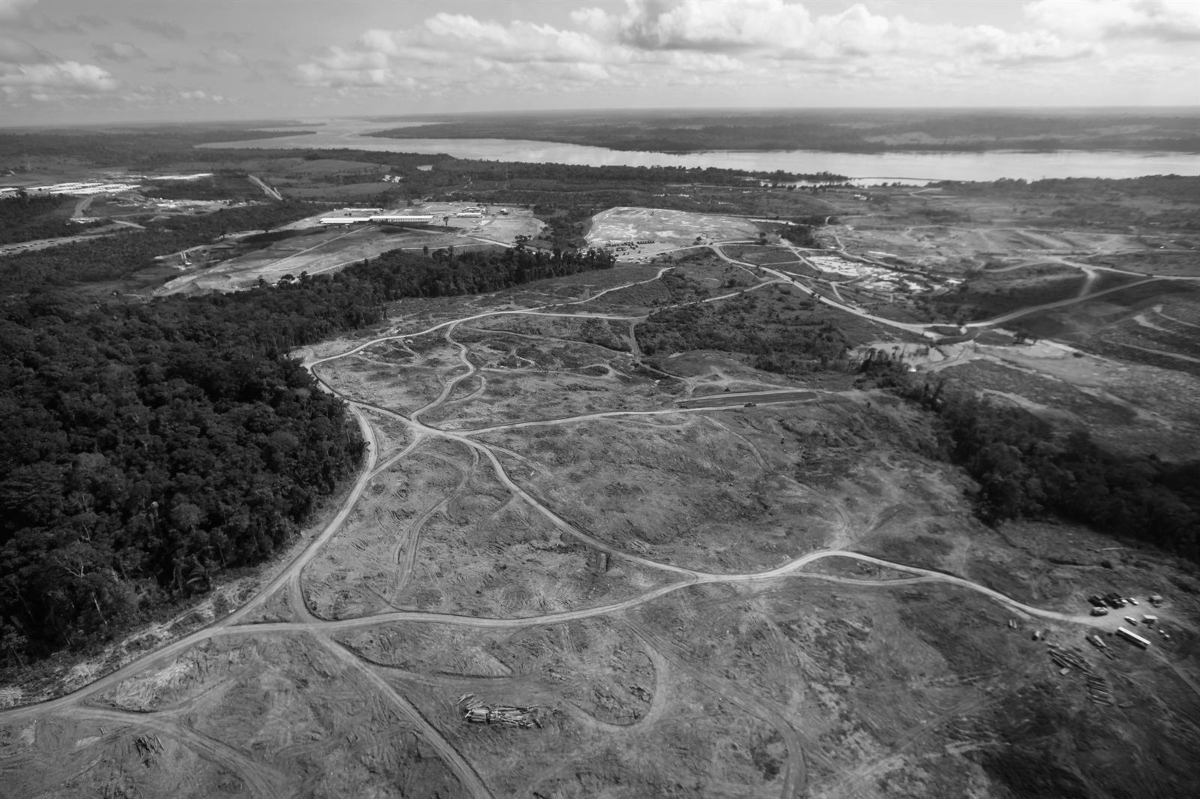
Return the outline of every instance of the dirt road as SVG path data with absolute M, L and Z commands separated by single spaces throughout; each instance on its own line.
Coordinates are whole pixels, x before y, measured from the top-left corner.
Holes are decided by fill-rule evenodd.
M 620 426 L 640 416 L 740 413 L 747 403 L 810 402 L 825 396 L 816 392 L 768 390 L 701 398 L 676 407 L 631 411 L 603 411 L 462 430 L 443 429 L 420 420 L 448 404 L 456 386 L 477 373 L 469 347 L 454 338 L 458 325 L 485 318 L 512 315 L 629 321 L 640 318 L 606 313 L 550 311 L 543 307 L 482 312 L 442 322 L 417 330 L 389 333 L 330 356 L 309 359 L 307 364 L 324 389 L 345 399 L 368 447 L 361 472 L 340 509 L 320 532 L 296 552 L 241 608 L 218 622 L 164 646 L 66 696 L 43 703 L 0 711 L 0 724 L 77 714 L 164 731 L 180 739 L 200 756 L 238 775 L 257 796 L 280 796 L 288 779 L 266 767 L 252 754 L 198 735 L 184 723 L 155 714 L 142 716 L 90 707 L 88 703 L 127 679 L 159 670 L 198 645 L 211 640 L 258 640 L 270 636 L 313 636 L 322 648 L 373 686 L 377 695 L 411 724 L 422 741 L 451 769 L 470 796 L 481 799 L 494 795 L 475 764 L 372 664 L 335 641 L 331 635 L 399 623 L 444 625 L 469 630 L 516 630 L 605 618 L 627 619 L 624 614 L 691 587 L 729 585 L 765 585 L 783 581 L 812 580 L 888 590 L 917 583 L 942 583 L 982 595 L 1019 614 L 1088 628 L 1112 629 L 1113 620 L 1050 610 L 1028 605 L 960 576 L 906 565 L 842 549 L 812 551 L 766 570 L 735 573 L 708 572 L 650 558 L 606 542 L 556 512 L 511 478 L 498 456 L 503 450 L 479 440 L 485 434 L 548 426 L 568 426 L 600 421 Z M 301 578 L 306 568 L 346 528 L 371 482 L 430 442 L 442 441 L 467 446 L 473 464 L 461 475 L 456 492 L 462 492 L 478 465 L 489 472 L 508 495 L 571 539 L 609 557 L 667 577 L 666 584 L 640 590 L 630 597 L 589 607 L 518 617 L 394 610 L 349 618 L 319 619 L 306 604 Z M 455 362 L 443 370 L 443 383 L 435 398 L 408 414 L 347 396 L 318 367 L 356 355 L 381 342 L 417 337 L 440 331 L 456 352 Z M 803 795 L 807 779 L 804 738 L 779 706 L 724 677 L 705 672 L 656 632 L 634 622 L 633 629 L 657 655 L 700 684 L 779 730 L 788 751 L 781 795 L 786 799 Z M 849 559 L 912 575 L 892 580 L 865 580 L 804 571 L 807 566 L 829 558 Z M 379 438 L 367 410 L 402 424 L 412 439 L 399 453 L 380 463 Z M 419 517 L 404 543 L 403 557 L 393 548 L 393 562 L 400 561 L 402 582 L 411 576 L 424 522 L 450 502 L 447 498 Z M 281 595 L 290 606 L 296 621 L 253 623 L 256 612 Z M 646 280 L 599 291 L 576 305 Z M 765 269 L 780 281 L 802 285 L 781 273 Z M 917 333 L 922 326 L 885 322 Z
M 247 178 L 262 190 L 267 197 L 276 201 L 282 201 L 283 199 L 281 194 L 276 190 L 268 185 L 258 177 L 252 175 L 248 175 Z

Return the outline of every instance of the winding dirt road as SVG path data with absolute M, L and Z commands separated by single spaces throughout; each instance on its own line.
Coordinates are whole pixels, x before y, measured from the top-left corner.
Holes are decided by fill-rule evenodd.
M 809 579 L 885 589 L 917 583 L 943 583 L 981 594 L 1020 614 L 1088 627 L 1111 627 L 1109 619 L 1057 612 L 1028 605 L 964 578 L 838 549 L 811 552 L 760 572 L 726 574 L 706 572 L 646 558 L 610 544 L 569 523 L 509 477 L 497 453 L 505 451 L 479 440 L 482 435 L 545 425 L 574 425 L 597 421 L 619 422 L 630 417 L 737 411 L 756 398 L 763 402 L 807 402 L 818 396 L 812 392 L 781 392 L 776 389 L 705 399 L 696 407 L 604 412 L 491 426 L 470 430 L 447 430 L 421 422 L 420 417 L 446 405 L 456 386 L 478 372 L 467 346 L 453 339 L 457 326 L 494 316 L 517 315 L 634 321 L 641 318 L 607 313 L 548 311 L 544 307 L 490 311 L 441 322 L 425 328 L 377 337 L 334 355 L 309 359 L 306 364 L 324 389 L 345 399 L 368 447 L 360 474 L 335 517 L 237 611 L 219 621 L 158 649 L 64 697 L 0 712 L 0 724 L 64 714 L 79 714 L 172 734 L 206 758 L 239 775 L 257 796 L 272 797 L 282 794 L 287 776 L 273 773 L 246 754 L 197 735 L 178 718 L 165 713 L 137 714 L 93 708 L 87 703 L 130 677 L 162 668 L 190 648 L 217 637 L 310 636 L 348 668 L 362 675 L 454 772 L 467 792 L 477 799 L 491 799 L 492 794 L 474 766 L 408 700 L 380 675 L 380 668 L 353 653 L 330 637 L 334 633 L 400 622 L 449 625 L 479 629 L 525 628 L 622 614 L 673 593 L 700 585 L 757 585 L 782 580 Z M 486 617 L 399 610 L 353 618 L 321 619 L 305 603 L 301 581 L 303 570 L 343 528 L 371 481 L 418 450 L 423 443 L 440 438 L 468 446 L 475 464 L 486 464 L 506 490 L 565 534 L 608 556 L 673 576 L 674 581 L 624 600 L 599 606 L 524 617 Z M 379 343 L 440 332 L 457 350 L 458 363 L 435 399 L 409 415 L 344 396 L 318 371 L 319 366 L 358 354 Z M 803 735 L 769 702 L 723 678 L 707 674 L 688 661 L 684 653 L 649 630 L 625 619 L 653 651 L 680 671 L 776 728 L 786 743 L 788 754 L 782 792 L 784 799 L 803 796 L 807 787 Z M 852 559 L 902 572 L 912 577 L 889 580 L 863 580 L 806 572 L 804 567 L 831 557 Z M 367 411 L 383 414 L 405 425 L 413 438 L 402 451 L 379 463 L 379 441 Z M 279 594 L 287 597 L 298 621 L 253 623 L 254 613 Z M 429 507 L 401 552 L 394 552 L 406 575 L 412 568 L 421 525 L 445 506 L 448 499 Z M 804 285 L 778 271 L 763 269 L 776 277 L 748 290 L 779 282 L 788 282 L 811 294 Z M 583 304 L 614 291 L 647 281 L 639 281 L 606 289 L 574 304 Z M 919 333 L 923 326 L 877 320 Z M 465 489 L 471 474 L 466 472 L 455 491 Z

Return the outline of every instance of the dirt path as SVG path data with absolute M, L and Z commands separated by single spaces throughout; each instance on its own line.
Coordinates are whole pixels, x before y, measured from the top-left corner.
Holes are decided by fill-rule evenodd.
M 1034 313 L 1072 305 L 1161 280 L 1162 279 L 1152 277 L 1123 285 L 1081 296 L 1077 296 L 1064 300 L 1032 306 L 1020 309 L 983 321 L 966 323 L 965 327 L 972 328 L 981 328 L 999 325 Z
M 369 627 L 388 622 L 419 622 L 485 629 L 506 629 L 559 624 L 618 613 L 638 607 L 689 587 L 711 584 L 761 584 L 784 578 L 810 579 L 867 587 L 891 587 L 925 583 L 945 583 L 980 593 L 1020 614 L 1104 630 L 1112 630 L 1121 624 L 1120 618 L 1063 613 L 1024 604 L 1002 593 L 957 576 L 897 563 L 847 550 L 830 549 L 809 553 L 773 569 L 760 572 L 725 574 L 698 571 L 641 558 L 597 541 L 595 546 L 615 557 L 633 561 L 647 567 L 679 574 L 685 578 L 621 601 L 593 607 L 526 617 L 491 617 L 418 611 L 392 611 L 352 618 L 306 622 L 280 622 L 256 624 L 251 627 L 223 628 L 219 634 L 342 631 Z M 912 574 L 917 577 L 876 580 L 852 578 L 803 571 L 804 566 L 829 557 L 846 558 Z M 595 540 L 567 525 L 567 529 L 589 543 Z
M 807 773 L 803 746 L 799 735 L 794 727 L 768 703 L 754 696 L 732 681 L 712 675 L 693 665 L 675 645 L 656 635 L 643 625 L 626 618 L 625 623 L 651 648 L 656 651 L 674 667 L 688 674 L 695 680 L 710 690 L 775 728 L 783 739 L 788 753 L 781 792 L 782 799 L 794 799 L 802 796 L 807 786 Z
M 398 709 L 401 714 L 416 726 L 423 740 L 428 743 L 455 773 L 464 787 L 474 799 L 495 799 L 473 767 L 463 757 L 417 709 L 412 703 L 393 688 L 373 668 L 341 646 L 326 639 L 319 638 L 326 649 L 350 668 L 358 672 Z
M 72 716 L 108 722 L 127 727 L 150 730 L 162 735 L 175 738 L 185 743 L 205 759 L 235 774 L 243 780 L 254 796 L 263 799 L 284 799 L 293 793 L 283 790 L 291 781 L 285 774 L 245 755 L 232 747 L 192 729 L 185 722 L 172 720 L 164 713 L 136 713 L 90 707 L 77 707 L 72 709 Z
M 411 523 L 405 535 L 398 536 L 392 551 L 392 562 L 398 565 L 398 573 L 387 598 L 388 605 L 393 603 L 396 596 L 409 582 L 415 566 L 417 552 L 420 546 L 421 534 L 426 524 L 436 515 L 444 512 L 451 501 L 461 494 L 474 474 L 479 464 L 478 452 L 472 449 L 472 462 L 469 468 L 461 471 L 460 481 L 454 489 L 444 498 L 430 507 Z M 437 457 L 455 469 L 461 468 L 449 459 Z
M 205 757 L 238 773 L 257 796 L 280 796 L 288 777 L 272 772 L 247 755 L 188 732 L 181 725 L 153 713 L 131 719 L 132 714 L 84 708 L 83 702 L 138 674 L 163 667 L 197 644 L 216 638 L 275 635 L 309 635 L 367 682 L 415 727 L 420 736 L 454 772 L 470 796 L 482 799 L 493 796 L 474 768 L 405 697 L 380 676 L 375 667 L 328 638 L 329 634 L 396 622 L 442 624 L 481 630 L 527 628 L 622 614 L 689 587 L 708 584 L 761 585 L 778 580 L 806 579 L 885 589 L 918 583 L 942 583 L 977 592 L 1021 614 L 1100 629 L 1114 628 L 1111 618 L 1063 613 L 1027 605 L 994 590 L 954 575 L 900 564 L 842 549 L 816 550 L 761 572 L 725 574 L 706 572 L 657 561 L 615 547 L 570 523 L 511 478 L 497 453 L 507 451 L 478 440 L 482 434 L 548 425 L 574 425 L 600 420 L 629 424 L 643 417 L 697 413 L 717 415 L 732 410 L 742 411 L 747 398 L 784 396 L 782 401 L 811 401 L 813 392 L 745 392 L 716 399 L 711 406 L 600 412 L 459 431 L 446 430 L 421 422 L 419 417 L 447 405 L 456 386 L 480 371 L 470 359 L 469 348 L 453 337 L 459 324 L 502 315 L 590 318 L 630 322 L 643 318 L 617 314 L 552 312 L 541 308 L 489 311 L 441 322 L 419 331 L 380 336 L 335 355 L 309 359 L 307 365 L 323 389 L 345 399 L 368 447 L 362 470 L 339 511 L 320 532 L 233 614 L 140 658 L 73 693 L 50 701 L 0 712 L 0 722 L 9 723 L 53 714 L 110 713 L 124 724 L 136 723 L 176 736 Z M 392 560 L 399 568 L 396 589 L 402 586 L 414 567 L 422 526 L 468 485 L 477 468 L 485 462 L 514 500 L 522 502 L 565 534 L 613 558 L 674 577 L 674 581 L 610 604 L 519 618 L 491 617 L 397 610 L 356 618 L 329 620 L 315 618 L 304 599 L 301 580 L 305 568 L 343 528 L 371 481 L 436 438 L 467 446 L 472 460 L 452 494 L 427 509 L 397 541 Z M 440 331 L 458 351 L 456 375 L 446 380 L 437 398 L 409 416 L 340 394 L 317 370 L 321 364 L 352 356 L 380 342 L 406 339 Z M 782 794 L 785 799 L 803 794 L 807 779 L 802 735 L 770 704 L 752 695 L 730 680 L 710 675 L 691 665 L 677 647 L 630 621 L 658 664 L 669 664 L 780 731 L 789 750 Z M 805 566 L 829 557 L 848 558 L 912 575 L 894 580 L 865 580 L 806 572 Z M 406 446 L 381 464 L 378 439 L 366 411 L 371 410 L 403 423 L 412 437 Z M 254 613 L 283 591 L 298 616 L 298 621 L 251 624 Z M 763 270 L 777 277 L 744 290 L 749 291 L 785 281 L 813 293 L 794 279 L 773 270 Z M 848 517 L 842 508 L 840 542 L 853 540 Z M 913 332 L 923 332 L 922 327 L 856 314 Z M 573 304 L 580 304 L 645 280 L 603 290 Z M 741 435 L 764 470 L 769 465 L 761 452 Z M 706 301 L 719 301 L 745 292 L 740 291 Z M 1007 315 L 1012 318 L 1047 306 Z M 740 265 L 714 247 L 724 260 Z M 714 417 L 715 425 L 730 429 Z
M 1185 355 L 1169 351 L 1146 347 L 1125 342 L 1120 342 L 1119 346 L 1174 359 L 1190 363 L 1200 364 L 1200 358 Z
M 279 192 L 268 185 L 258 177 L 251 175 L 247 175 L 248 179 L 262 190 L 267 197 L 276 201 L 281 201 L 284 199 Z

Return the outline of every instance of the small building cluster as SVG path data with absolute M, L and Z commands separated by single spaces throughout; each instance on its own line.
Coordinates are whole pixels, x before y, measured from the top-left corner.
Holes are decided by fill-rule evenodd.
M 81 196 L 124 192 L 140 188 L 140 184 L 132 183 L 110 183 L 92 182 L 90 183 L 64 183 L 45 186 L 28 187 L 23 190 L 30 195 L 58 195 Z M 22 190 L 14 187 L 0 188 L 0 197 L 18 196 Z

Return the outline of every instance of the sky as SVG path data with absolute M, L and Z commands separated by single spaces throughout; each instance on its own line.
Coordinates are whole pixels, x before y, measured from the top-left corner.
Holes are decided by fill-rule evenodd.
M 1200 106 L 1200 0 L 804 0 L 126 0 L 0 0 L 0 126 L 128 122 L 288 119 L 508 110 L 638 108 L 1021 107 Z

